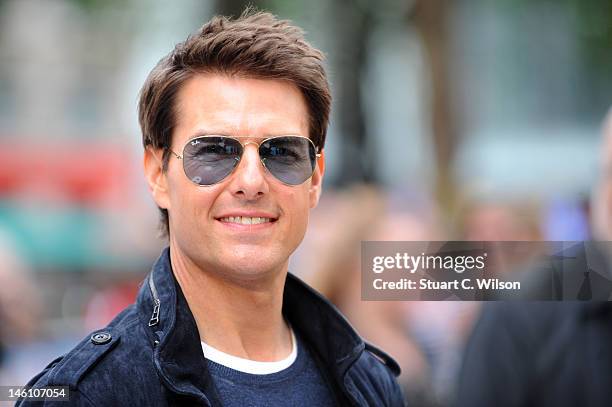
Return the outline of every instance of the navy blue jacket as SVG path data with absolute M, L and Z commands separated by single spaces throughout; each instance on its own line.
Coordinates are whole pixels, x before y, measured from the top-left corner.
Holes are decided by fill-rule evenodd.
M 183 294 L 172 273 L 168 248 L 165 249 L 139 291 L 136 303 L 125 309 L 106 327 L 87 337 L 68 353 L 52 362 L 29 382 L 27 386 L 70 386 L 70 403 L 58 402 L 57 406 L 77 405 L 82 406 L 164 406 L 168 405 L 221 406 L 203 354 L 197 326 Z M 311 351 L 339 406 L 403 406 L 403 397 L 395 378 L 399 373 L 399 366 L 386 354 L 363 341 L 339 312 L 325 299 L 293 275 L 288 274 L 284 292 L 283 313 Z M 22 406 L 40 405 L 51 406 L 54 402 L 41 402 L 28 401 L 16 404 Z

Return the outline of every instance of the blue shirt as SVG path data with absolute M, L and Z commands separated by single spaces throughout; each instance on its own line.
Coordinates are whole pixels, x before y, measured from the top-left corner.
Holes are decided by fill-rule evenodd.
M 232 369 L 207 359 L 208 367 L 224 407 L 264 406 L 268 407 L 285 406 L 335 406 L 331 391 L 325 382 L 312 356 L 296 333 L 297 345 L 297 358 L 288 368 L 275 373 L 265 374 L 251 374 Z

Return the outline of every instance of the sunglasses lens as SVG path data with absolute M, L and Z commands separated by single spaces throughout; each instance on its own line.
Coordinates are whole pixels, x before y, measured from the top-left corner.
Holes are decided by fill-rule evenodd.
M 262 160 L 271 174 L 284 183 L 291 185 L 299 185 L 306 181 L 313 173 L 316 163 L 316 152 L 314 146 L 310 140 L 302 137 L 290 136 L 283 136 L 270 139 L 261 144 L 259 151 Z
M 186 145 L 183 152 L 184 168 L 185 173 L 190 180 L 199 185 L 210 185 L 218 183 L 229 175 L 238 163 L 242 152 L 242 146 L 238 141 L 230 138 L 222 137 L 201 137 L 192 140 Z

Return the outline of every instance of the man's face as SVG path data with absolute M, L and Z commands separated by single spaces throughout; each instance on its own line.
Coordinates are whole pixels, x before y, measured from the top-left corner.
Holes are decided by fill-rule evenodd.
M 322 175 L 322 159 L 311 178 L 299 186 L 289 186 L 280 182 L 263 167 L 258 154 L 257 146 L 264 138 L 280 135 L 297 135 L 308 136 L 308 110 L 302 95 L 296 86 L 284 81 L 240 78 L 216 74 L 199 74 L 184 83 L 177 96 L 176 123 L 170 148 L 180 155 L 186 142 L 197 135 L 212 134 L 239 137 L 245 147 L 241 161 L 232 174 L 219 183 L 211 186 L 199 186 L 191 182 L 184 173 L 181 160 L 171 156 L 166 174 L 158 170 L 161 151 L 146 150 L 145 167 L 154 198 L 159 206 L 168 210 L 170 222 L 170 243 L 176 253 L 203 271 L 233 279 L 248 280 L 285 271 L 289 257 L 303 239 L 307 226 L 309 210 L 316 206 L 321 191 Z M 230 217 L 248 217 L 269 218 L 273 221 L 257 224 L 241 224 L 228 221 Z

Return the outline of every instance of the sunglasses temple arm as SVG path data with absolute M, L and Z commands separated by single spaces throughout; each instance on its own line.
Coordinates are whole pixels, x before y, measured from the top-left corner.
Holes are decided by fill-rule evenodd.
M 178 159 L 181 160 L 184 158 L 182 156 L 176 153 L 171 149 L 170 148 L 166 148 L 167 152 L 168 151 Z

